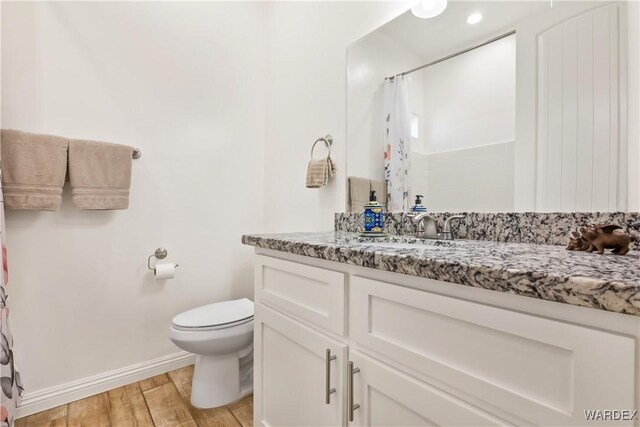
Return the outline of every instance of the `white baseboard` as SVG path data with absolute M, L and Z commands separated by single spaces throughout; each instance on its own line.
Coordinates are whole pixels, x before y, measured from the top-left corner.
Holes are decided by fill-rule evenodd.
M 25 392 L 17 408 L 16 418 L 21 418 L 45 410 L 119 387 L 195 363 L 195 355 L 182 351 L 177 353 L 119 369 L 56 386 L 32 392 Z

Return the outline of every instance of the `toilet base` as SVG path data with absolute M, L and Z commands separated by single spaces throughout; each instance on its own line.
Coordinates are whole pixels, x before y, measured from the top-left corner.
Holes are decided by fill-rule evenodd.
M 240 360 L 237 353 L 226 356 L 217 356 L 197 355 L 196 360 L 192 383 L 191 398 L 191 403 L 194 407 L 202 409 L 208 409 L 223 406 L 239 399 L 249 394 L 253 391 L 253 384 L 252 375 L 241 380 L 240 365 Z

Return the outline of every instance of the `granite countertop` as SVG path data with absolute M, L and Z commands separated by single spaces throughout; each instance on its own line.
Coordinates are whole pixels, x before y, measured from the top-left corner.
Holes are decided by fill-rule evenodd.
M 574 305 L 640 316 L 640 251 L 633 251 L 625 256 L 568 251 L 563 246 L 466 240 L 444 241 L 425 240 L 404 236 L 391 236 L 383 238 L 364 238 L 355 233 L 339 232 L 314 232 L 279 234 L 243 235 L 242 242 L 248 245 L 310 257 L 454 283 Z

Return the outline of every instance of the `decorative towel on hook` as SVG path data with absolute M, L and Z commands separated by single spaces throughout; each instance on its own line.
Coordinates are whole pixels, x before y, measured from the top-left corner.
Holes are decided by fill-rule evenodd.
M 329 178 L 334 176 L 336 170 L 335 165 L 330 157 L 332 144 L 333 140 L 330 134 L 325 137 L 317 139 L 314 143 L 311 150 L 311 158 L 308 165 L 306 180 L 306 188 L 320 188 L 328 184 Z M 324 142 L 328 149 L 328 153 L 326 157 L 322 159 L 314 159 L 313 156 L 314 149 L 316 145 L 320 141 Z

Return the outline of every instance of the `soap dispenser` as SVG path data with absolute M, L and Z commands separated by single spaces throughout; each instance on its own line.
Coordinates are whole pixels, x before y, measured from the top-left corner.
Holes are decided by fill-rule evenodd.
M 382 205 L 377 202 L 376 191 L 371 190 L 370 195 L 369 202 L 364 205 L 364 231 L 363 235 L 372 236 L 384 236 L 384 214 Z
M 422 198 L 425 196 L 420 195 L 416 195 L 415 204 L 412 206 L 411 211 L 412 212 L 418 213 L 427 211 L 426 207 L 422 204 Z

